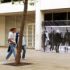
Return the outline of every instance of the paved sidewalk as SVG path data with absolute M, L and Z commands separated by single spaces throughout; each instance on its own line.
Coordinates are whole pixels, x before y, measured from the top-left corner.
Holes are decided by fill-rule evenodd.
M 20 66 L 14 66 L 8 63 L 13 63 L 14 61 L 14 59 L 13 54 L 11 57 L 8 61 L 6 65 L 2 64 L 2 63 L 5 59 L 7 52 L 6 53 L 7 49 L 5 48 L 0 48 L 0 69 L 3 70 L 70 70 L 70 54 L 68 53 L 54 53 L 48 52 L 50 53 L 39 51 L 38 51 L 27 49 L 26 58 L 25 60 L 21 60 L 23 63 L 24 61 L 24 64 Z

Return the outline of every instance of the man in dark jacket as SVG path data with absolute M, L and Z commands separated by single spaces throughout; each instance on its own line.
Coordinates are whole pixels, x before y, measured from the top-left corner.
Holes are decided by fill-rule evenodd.
M 54 33 L 55 35 L 54 30 L 50 32 L 49 35 L 49 39 L 50 47 L 50 51 L 54 50 Z
M 45 30 L 42 35 L 42 46 L 45 53 L 46 45 L 45 47 L 46 37 Z
M 65 52 L 69 51 L 68 50 L 68 48 L 70 40 L 70 34 L 67 28 L 66 27 L 66 31 L 64 36 L 65 46 Z
M 58 30 L 56 30 L 56 32 L 54 36 L 55 47 L 56 53 L 59 53 L 59 46 L 62 40 L 60 31 Z

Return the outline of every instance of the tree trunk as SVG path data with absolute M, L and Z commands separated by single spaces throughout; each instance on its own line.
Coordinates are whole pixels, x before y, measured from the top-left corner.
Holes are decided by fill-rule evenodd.
M 25 22 L 27 14 L 27 12 L 28 0 L 25 0 L 24 3 L 24 11 L 22 17 L 22 21 L 20 29 L 20 33 L 18 46 L 17 49 L 16 57 L 15 62 L 17 65 L 20 64 L 21 53 L 22 45 L 22 39 L 24 31 Z

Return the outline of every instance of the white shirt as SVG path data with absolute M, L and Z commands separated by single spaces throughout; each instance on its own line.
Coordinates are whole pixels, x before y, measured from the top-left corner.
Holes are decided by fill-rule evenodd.
M 26 40 L 24 36 L 22 38 L 22 46 L 26 45 Z M 18 36 L 18 40 L 19 42 L 19 38 Z
M 13 41 L 15 44 L 16 40 L 15 42 L 16 35 L 17 34 L 10 31 L 8 35 L 8 39 L 12 39 L 10 40 Z M 10 41 L 9 43 L 11 43 Z
M 26 40 L 24 36 L 23 35 L 22 42 L 22 46 L 26 45 Z
M 47 31 L 46 33 L 45 33 L 47 38 L 45 39 L 49 40 L 49 35 Z

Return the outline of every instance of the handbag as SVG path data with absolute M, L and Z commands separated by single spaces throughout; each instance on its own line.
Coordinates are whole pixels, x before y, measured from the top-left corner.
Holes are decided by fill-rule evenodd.
M 9 46 L 7 52 L 9 52 L 11 48 L 9 44 Z

